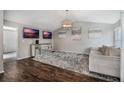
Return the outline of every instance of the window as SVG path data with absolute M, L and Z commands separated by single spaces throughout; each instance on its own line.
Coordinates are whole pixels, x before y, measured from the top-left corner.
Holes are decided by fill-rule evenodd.
M 114 45 L 116 48 L 120 48 L 121 46 L 121 29 L 122 28 L 118 27 L 116 29 L 115 27 L 114 34 Z

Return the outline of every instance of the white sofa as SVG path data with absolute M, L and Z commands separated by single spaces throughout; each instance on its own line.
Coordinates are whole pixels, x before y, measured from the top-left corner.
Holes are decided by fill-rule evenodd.
M 89 71 L 94 72 L 100 73 L 112 76 L 119 77 L 120 77 L 120 57 L 116 56 L 108 56 L 104 55 L 99 51 L 96 49 L 91 49 L 89 57 Z

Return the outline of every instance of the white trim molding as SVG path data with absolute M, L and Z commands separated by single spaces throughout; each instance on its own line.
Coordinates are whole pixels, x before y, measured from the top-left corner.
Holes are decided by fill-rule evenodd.
M 22 60 L 23 59 L 30 58 L 30 56 L 26 56 L 28 57 L 17 58 L 17 60 Z

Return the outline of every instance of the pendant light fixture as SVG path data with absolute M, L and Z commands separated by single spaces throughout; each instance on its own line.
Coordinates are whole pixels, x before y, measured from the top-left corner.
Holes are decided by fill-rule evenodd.
M 68 16 L 69 14 L 69 10 L 65 10 L 66 15 L 66 19 L 64 20 L 62 25 L 63 27 L 63 28 L 67 29 L 72 28 L 73 24 L 71 20 L 69 20 Z

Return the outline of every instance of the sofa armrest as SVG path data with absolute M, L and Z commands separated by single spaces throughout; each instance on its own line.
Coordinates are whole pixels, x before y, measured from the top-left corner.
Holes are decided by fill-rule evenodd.
M 93 51 L 91 54 L 90 52 L 89 59 L 89 71 L 91 71 L 105 74 L 114 76 L 119 77 L 120 75 L 120 57 L 112 56 L 99 55 L 94 53 Z

